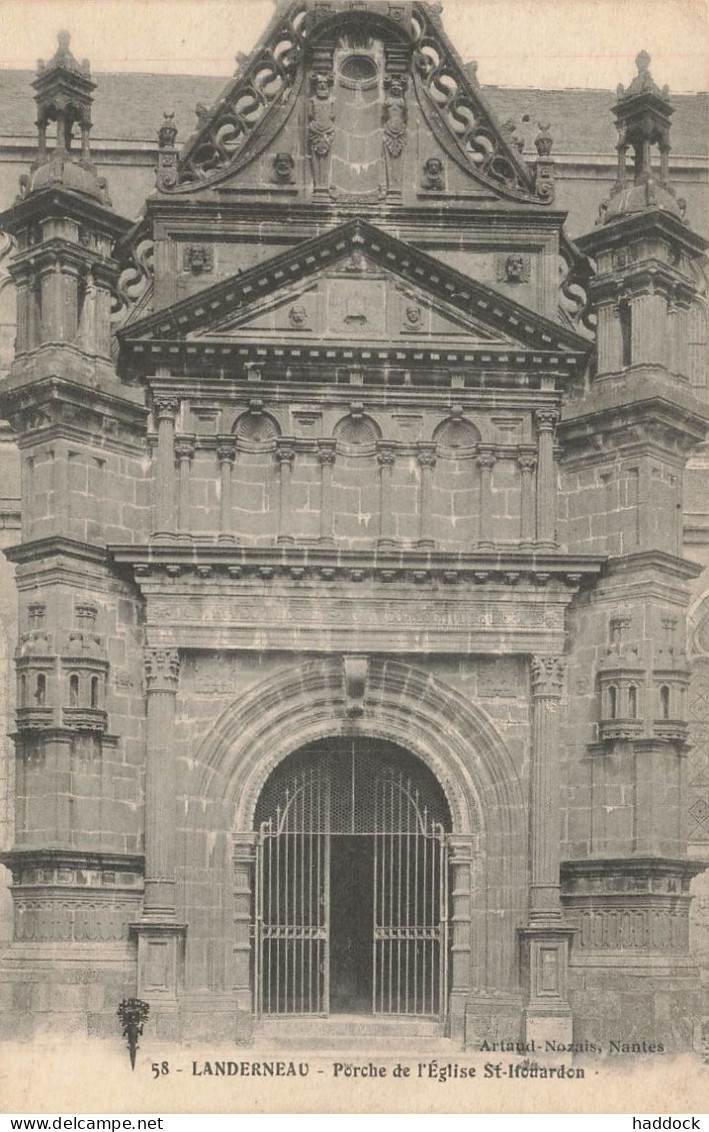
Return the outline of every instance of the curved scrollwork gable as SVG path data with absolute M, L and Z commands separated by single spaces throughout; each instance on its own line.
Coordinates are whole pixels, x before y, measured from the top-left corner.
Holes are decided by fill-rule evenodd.
M 309 89 L 309 77 L 323 75 L 334 21 L 354 18 L 353 14 L 316 9 L 305 0 L 281 7 L 251 58 L 242 65 L 212 108 L 197 106 L 198 128 L 185 144 L 174 169 L 174 147 L 170 152 L 170 173 L 159 176 L 159 189 L 164 194 L 180 194 L 218 185 L 260 156 L 280 133 Z M 473 79 L 468 75 L 442 29 L 434 8 L 415 2 L 409 23 L 399 23 L 378 13 L 357 11 L 355 19 L 373 21 L 381 35 L 391 42 L 386 54 L 395 82 L 410 82 L 426 123 L 446 153 L 469 176 L 498 197 L 547 205 L 553 201 L 553 179 L 526 163 L 518 152 L 515 136 L 495 121 Z M 391 118 L 392 93 L 390 89 L 384 104 L 384 143 L 391 161 L 393 147 L 404 147 L 405 135 L 393 137 Z M 285 168 L 275 171 L 276 183 L 288 183 L 293 173 Z M 403 72 L 412 72 L 408 81 Z
M 506 139 L 479 91 L 465 72 L 452 45 L 443 32 L 437 19 L 427 5 L 418 3 L 414 5 L 414 31 L 415 39 L 413 69 L 415 90 L 427 123 L 448 154 L 466 171 L 496 193 L 515 199 L 547 204 L 553 200 L 553 185 L 536 190 L 534 172 L 518 155 Z
M 234 173 L 257 156 L 278 133 L 295 107 L 304 76 L 303 70 L 299 65 L 306 33 L 306 5 L 299 0 L 284 12 L 280 11 L 253 55 L 226 88 L 215 107 L 200 114 L 199 128 L 186 143 L 180 158 L 175 185 L 163 185 L 163 191 L 179 192 L 214 183 Z

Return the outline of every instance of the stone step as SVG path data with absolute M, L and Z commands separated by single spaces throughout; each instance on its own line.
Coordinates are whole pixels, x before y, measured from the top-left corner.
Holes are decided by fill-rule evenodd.
M 260 1020 L 255 1031 L 256 1035 L 286 1034 L 302 1037 L 312 1034 L 319 1037 L 326 1033 L 335 1036 L 349 1036 L 374 1037 L 379 1036 L 432 1038 L 441 1036 L 441 1023 L 433 1019 L 402 1016 L 378 1018 L 359 1015 L 332 1015 L 327 1017 L 269 1018 Z
M 286 1018 L 261 1020 L 254 1031 L 254 1045 L 281 1048 L 351 1050 L 366 1052 L 377 1050 L 419 1050 L 429 1053 L 435 1047 L 444 1050 L 454 1050 L 456 1045 L 443 1036 L 440 1022 L 432 1019 L 404 1017 L 376 1018 L 364 1016 L 337 1015 L 324 1018 Z
M 449 1039 L 438 1037 L 432 1040 L 419 1037 L 401 1037 L 389 1036 L 365 1037 L 360 1035 L 340 1036 L 324 1035 L 320 1037 L 309 1035 L 305 1037 L 294 1035 L 289 1037 L 281 1035 L 265 1038 L 256 1033 L 250 1053 L 255 1056 L 258 1052 L 287 1051 L 316 1051 L 321 1054 L 330 1053 L 340 1055 L 344 1053 L 361 1058 L 373 1056 L 395 1057 L 400 1054 L 425 1057 L 450 1058 L 461 1052 L 459 1044 Z

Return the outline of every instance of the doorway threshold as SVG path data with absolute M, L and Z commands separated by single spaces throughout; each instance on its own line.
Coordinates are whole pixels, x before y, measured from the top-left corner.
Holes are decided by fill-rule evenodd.
M 262 1018 L 254 1027 L 254 1045 L 260 1048 L 337 1050 L 348 1049 L 363 1054 L 375 1051 L 411 1053 L 419 1051 L 423 1053 L 453 1051 L 457 1045 L 444 1036 L 444 1024 L 437 1019 L 406 1015 L 386 1016 L 335 1014 L 327 1017 L 300 1016 L 296 1017 Z

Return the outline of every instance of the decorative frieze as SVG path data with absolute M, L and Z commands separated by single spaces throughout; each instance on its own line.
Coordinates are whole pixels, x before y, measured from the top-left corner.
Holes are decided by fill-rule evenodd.
M 120 899 L 113 893 L 87 892 L 78 890 L 70 897 L 66 891 L 57 891 L 37 896 L 18 890 L 13 890 L 14 914 L 14 938 L 20 942 L 108 942 L 127 941 L 129 937 L 129 926 L 139 912 L 142 893 Z

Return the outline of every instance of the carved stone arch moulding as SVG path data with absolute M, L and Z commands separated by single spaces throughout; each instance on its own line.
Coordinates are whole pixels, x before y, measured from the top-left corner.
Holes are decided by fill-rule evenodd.
M 424 671 L 400 662 L 371 660 L 367 685 L 367 712 L 356 733 L 393 740 L 421 758 L 435 774 L 448 797 L 455 833 L 468 833 L 487 824 L 490 810 L 500 811 L 494 822 L 501 821 L 509 834 L 520 833 L 525 800 L 517 771 L 502 738 L 483 711 Z M 250 829 L 262 785 L 281 760 L 311 740 L 324 735 L 351 734 L 339 659 L 286 667 L 227 707 L 205 738 L 194 763 L 192 788 L 196 795 L 222 801 L 227 808 L 233 808 L 233 821 L 237 828 Z
M 354 723 L 348 705 L 341 656 L 299 664 L 292 662 L 246 692 L 223 712 L 204 739 L 185 778 L 185 816 L 190 845 L 201 838 L 212 865 L 202 881 L 214 888 L 215 908 L 226 883 L 226 846 L 230 839 L 242 861 L 253 862 L 255 806 L 270 774 L 289 754 L 318 739 L 357 735 L 392 741 L 420 759 L 432 771 L 444 791 L 451 813 L 450 853 L 455 876 L 452 889 L 456 976 L 451 993 L 451 1012 L 461 1015 L 461 1005 L 474 987 L 516 992 L 520 975 L 515 931 L 524 921 L 526 910 L 526 817 L 524 791 L 510 753 L 495 726 L 479 707 L 423 670 L 398 661 L 369 660 L 363 710 Z M 225 908 L 213 925 L 228 951 L 231 909 Z M 188 938 L 188 982 L 205 978 Z M 185 877 L 185 913 L 189 922 L 193 899 L 190 879 Z

